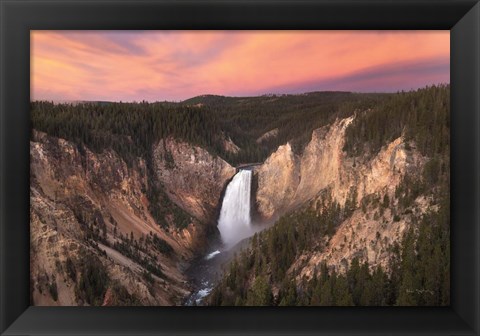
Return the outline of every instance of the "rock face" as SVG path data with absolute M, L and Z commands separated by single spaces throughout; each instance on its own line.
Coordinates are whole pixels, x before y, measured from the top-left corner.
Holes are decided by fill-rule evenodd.
M 299 158 L 295 156 L 289 143 L 279 147 L 276 152 L 271 154 L 264 164 L 255 168 L 254 173 L 258 179 L 258 183 L 256 196 L 257 210 L 264 220 L 269 220 L 274 218 L 277 214 L 288 211 L 290 208 L 300 181 Z
M 216 225 L 215 221 L 222 193 L 228 183 L 236 173 L 236 169 L 219 157 L 214 157 L 209 153 L 205 149 L 169 138 L 161 141 L 153 148 L 155 171 L 160 182 L 161 182 L 170 198 L 178 205 L 187 212 L 202 222 Z
M 234 143 L 230 137 L 227 137 L 224 133 L 223 135 L 223 147 L 225 151 L 233 154 L 237 154 L 241 149 Z
M 327 188 L 331 189 L 332 196 L 340 205 L 344 204 L 351 187 L 355 187 L 358 194 L 358 203 L 364 196 L 378 192 L 384 189 L 392 193 L 409 167 L 415 168 L 421 164 L 419 155 L 413 153 L 408 154 L 404 147 L 403 138 L 398 138 L 386 146 L 370 161 L 361 158 L 352 159 L 343 152 L 345 130 L 352 121 L 353 117 L 342 120 L 338 120 L 331 125 L 313 131 L 311 140 L 307 145 L 301 155 L 296 155 L 289 144 L 281 146 L 262 165 L 255 168 L 255 173 L 258 179 L 258 186 L 256 198 L 258 211 L 263 218 L 268 220 L 275 216 L 294 209 L 312 199 L 323 190 Z
M 269 131 L 263 134 L 263 135 L 256 139 L 256 143 L 260 144 L 263 142 L 271 139 L 277 137 L 278 133 L 279 133 L 279 129 L 277 128 L 274 129 Z
M 295 154 L 289 144 L 281 146 L 263 164 L 254 170 L 258 181 L 256 200 L 257 211 L 264 220 L 270 221 L 285 213 L 308 204 L 316 207 L 322 194 L 326 194 L 343 207 L 348 196 L 353 190 L 357 194 L 356 203 L 358 207 L 363 198 L 370 195 L 382 200 L 385 194 L 393 200 L 396 187 L 407 172 L 420 171 L 425 161 L 415 149 L 407 150 L 402 137 L 396 139 L 382 148 L 378 154 L 370 159 L 348 157 L 344 151 L 345 131 L 355 117 L 350 117 L 313 131 L 311 140 L 300 155 Z M 410 221 L 410 217 L 406 215 L 394 222 L 392 212 L 388 211 L 379 218 L 374 218 L 375 208 L 367 208 L 365 213 L 358 209 L 340 227 L 321 253 L 305 254 L 294 264 L 293 269 L 306 268 L 301 274 L 308 277 L 316 265 L 324 259 L 331 266 L 341 270 L 343 264 L 358 255 L 372 265 L 385 263 L 387 247 L 392 243 L 399 240 Z M 415 211 L 423 211 L 424 207 L 419 207 Z
M 281 147 L 268 158 L 264 164 L 257 168 L 255 172 L 258 176 L 257 208 L 262 217 L 268 220 L 275 216 L 289 211 L 311 199 L 323 189 L 330 185 L 338 183 L 340 178 L 343 152 L 342 152 L 345 130 L 353 118 L 336 121 L 332 126 L 318 129 L 313 131 L 311 140 L 305 148 L 302 155 L 295 155 L 289 143 Z
M 393 204 L 380 216 L 376 207 L 368 206 L 364 211 L 358 209 L 340 225 L 333 236 L 326 243 L 326 247 L 320 251 L 307 252 L 300 256 L 292 266 L 290 271 L 301 269 L 298 280 L 305 276 L 308 280 L 312 277 L 316 268 L 322 261 L 326 262 L 330 269 L 334 269 L 338 272 L 345 272 L 347 263 L 355 257 L 362 261 L 367 261 L 371 267 L 382 266 L 385 271 L 389 269 L 388 260 L 389 250 L 393 243 L 401 241 L 403 234 L 415 218 L 419 218 L 423 214 L 431 207 L 431 200 L 420 196 L 412 207 L 410 214 L 400 214 L 396 219 L 393 213 L 397 204 Z
M 130 167 L 113 151 L 108 150 L 99 154 L 69 142 L 34 131 L 30 144 L 31 176 L 30 196 L 31 238 L 31 274 L 32 304 L 37 305 L 134 304 L 149 305 L 177 305 L 190 292 L 183 271 L 185 264 L 193 255 L 195 240 L 205 226 L 194 219 L 187 229 L 179 230 L 160 227 L 153 219 L 148 210 L 148 201 L 144 191 L 148 188 L 146 163 L 138 158 Z M 91 271 L 89 263 L 97 265 L 95 272 L 104 271 L 107 280 L 99 292 L 106 297 L 99 302 L 89 301 L 82 276 Z M 215 209 L 216 196 L 204 203 L 199 195 L 221 195 L 221 186 L 216 189 L 205 185 L 208 181 L 196 178 L 199 168 L 188 177 L 199 183 L 198 199 L 191 204 L 200 204 L 199 218 L 203 219 Z M 226 180 L 233 171 L 217 159 L 209 163 L 223 168 L 218 171 Z M 207 160 L 206 153 L 202 155 L 198 160 Z M 186 167 L 185 163 L 178 163 L 178 167 Z

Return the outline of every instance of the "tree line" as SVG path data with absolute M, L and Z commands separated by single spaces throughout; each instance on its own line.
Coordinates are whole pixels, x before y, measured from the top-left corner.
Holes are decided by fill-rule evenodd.
M 165 218 L 168 214 L 173 216 L 175 225 L 180 228 L 186 227 L 192 220 L 190 216 L 177 206 L 167 197 L 163 188 L 155 177 L 152 154 L 152 146 L 162 139 L 170 137 L 209 149 L 213 153 L 221 153 L 221 146 L 219 141 L 220 131 L 218 123 L 214 115 L 204 108 L 183 106 L 166 103 L 104 103 L 56 104 L 49 102 L 31 102 L 31 127 L 55 137 L 62 138 L 75 143 L 82 154 L 86 147 L 95 152 L 100 153 L 105 150 L 112 150 L 119 154 L 129 166 L 135 166 L 140 158 L 145 159 L 147 165 L 148 183 L 146 193 L 149 200 L 149 210 L 158 224 L 162 226 L 168 225 Z
M 411 216 L 412 223 L 401 240 L 390 246 L 387 267 L 374 267 L 356 257 L 346 264 L 346 273 L 339 273 L 336 268 L 328 267 L 325 261 L 317 265 L 310 279 L 299 276 L 300 269 L 295 269 L 292 265 L 303 253 L 322 250 L 341 222 L 350 216 L 357 208 L 357 194 L 355 188 L 351 189 L 343 208 L 332 199 L 326 190 L 317 205 L 310 204 L 301 209 L 280 218 L 273 227 L 254 236 L 251 240 L 250 247 L 239 254 L 226 269 L 225 274 L 208 299 L 208 305 L 393 305 L 401 306 L 416 305 L 434 306 L 450 304 L 450 156 L 449 85 L 440 85 L 409 92 L 403 92 L 382 96 L 376 101 L 376 105 L 361 111 L 357 109 L 355 121 L 347 130 L 344 151 L 351 156 L 371 157 L 392 140 L 403 135 L 405 139 L 405 149 L 409 151 L 415 148 L 424 156 L 425 162 L 422 170 L 407 173 L 395 190 L 394 197 L 373 195 L 364 198 L 359 205 L 363 211 L 374 209 L 375 217 L 381 217 L 386 209 L 392 210 L 392 221 L 398 221 L 403 216 Z M 422 215 L 413 217 L 412 210 L 419 195 L 429 199 L 434 206 Z
M 450 114 L 450 84 L 435 85 L 409 92 L 401 92 L 387 95 L 374 106 L 357 114 L 352 124 L 346 131 L 346 138 L 344 149 L 350 156 L 374 155 L 386 144 L 403 135 L 407 141 L 412 141 L 422 154 L 431 157 L 435 155 L 444 153 L 449 150 Z
M 321 251 L 330 234 L 328 228 L 331 219 L 335 223 L 341 222 L 342 212 L 335 205 L 317 218 L 311 210 L 304 210 L 284 217 L 270 229 L 254 236 L 250 247 L 239 254 L 228 267 L 223 278 L 213 291 L 208 300 L 209 305 L 271 305 L 288 306 L 292 305 L 355 306 L 414 306 L 423 305 L 427 306 L 450 305 L 450 228 L 448 200 L 444 200 L 438 212 L 433 211 L 429 212 L 408 229 L 401 240 L 390 247 L 388 263 L 388 267 L 377 266 L 373 269 L 366 261 L 362 262 L 357 256 L 351 260 L 345 273 L 338 273 L 336 268 L 329 268 L 325 260 L 316 266 L 311 279 L 304 277 L 299 280 L 299 269 L 291 269 L 293 262 L 305 251 Z

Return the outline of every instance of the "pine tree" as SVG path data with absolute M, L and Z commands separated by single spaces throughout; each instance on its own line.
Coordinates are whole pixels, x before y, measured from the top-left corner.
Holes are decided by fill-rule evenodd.
M 265 277 L 261 276 L 256 278 L 251 289 L 249 291 L 247 296 L 246 305 L 251 306 L 268 306 L 272 304 L 273 298 L 270 285 Z

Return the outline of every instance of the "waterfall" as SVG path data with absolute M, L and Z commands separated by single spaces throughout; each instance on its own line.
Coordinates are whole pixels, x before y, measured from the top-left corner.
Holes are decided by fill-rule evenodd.
M 228 248 L 231 247 L 241 240 L 250 236 L 255 232 L 251 226 L 250 205 L 252 170 L 240 170 L 227 186 L 222 205 L 218 223 L 218 227 L 223 242 Z

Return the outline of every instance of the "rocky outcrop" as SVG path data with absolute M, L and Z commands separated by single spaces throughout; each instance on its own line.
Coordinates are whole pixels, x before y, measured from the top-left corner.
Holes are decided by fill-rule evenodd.
M 162 184 L 169 197 L 178 205 L 188 213 L 202 222 L 206 223 L 215 224 L 218 209 L 222 194 L 227 184 L 236 173 L 236 169 L 219 157 L 212 156 L 209 152 L 202 148 L 178 141 L 172 138 L 162 140 L 154 147 L 153 152 L 155 171 L 158 179 Z
M 344 133 L 352 118 L 348 118 L 340 121 L 336 121 L 332 126 L 318 129 L 313 131 L 311 140 L 305 148 L 302 155 L 296 155 L 289 144 L 279 147 L 263 164 L 254 170 L 258 176 L 257 209 L 264 219 L 270 219 L 275 216 L 289 211 L 311 199 L 323 189 L 332 184 L 339 182 L 342 161 Z
M 265 220 L 269 220 L 275 217 L 276 214 L 288 211 L 290 208 L 300 181 L 299 160 L 293 152 L 290 143 L 281 146 L 272 154 L 268 158 L 262 165 L 255 167 L 254 174 L 257 179 L 256 208 L 261 217 Z
M 351 261 L 354 257 L 358 257 L 363 261 L 368 261 L 370 265 L 376 265 L 380 264 L 386 269 L 388 250 L 393 242 L 399 242 L 406 227 L 406 220 L 393 221 L 392 213 L 388 208 L 386 212 L 382 217 L 381 220 L 373 218 L 359 210 L 355 211 L 352 216 L 342 223 L 328 243 L 324 251 L 320 253 L 314 253 L 309 259 L 308 266 L 303 268 L 302 275 L 309 276 L 309 271 L 313 267 L 307 267 L 315 265 L 322 260 L 327 260 L 327 265 L 332 266 L 341 272 L 345 270 L 346 265 L 346 261 Z
M 317 251 L 305 251 L 290 268 L 290 272 L 300 270 L 297 277 L 298 281 L 303 278 L 311 279 L 319 264 L 325 260 L 328 267 L 341 273 L 345 271 L 353 258 L 357 257 L 361 262 L 366 261 L 372 267 L 381 266 L 385 270 L 389 270 L 388 261 L 392 244 L 400 242 L 406 229 L 412 224 L 414 220 L 420 217 L 432 208 L 431 199 L 419 196 L 407 213 L 398 213 L 394 215 L 396 204 L 392 204 L 381 215 L 377 206 L 368 205 L 365 209 L 358 209 L 338 227 L 335 233 L 330 239 L 326 238 L 325 247 Z
M 282 214 L 304 206 L 311 206 L 320 212 L 326 193 L 329 199 L 335 201 L 341 206 L 345 205 L 348 196 L 355 194 L 357 208 L 366 196 L 380 200 L 387 194 L 390 200 L 395 200 L 395 190 L 406 174 L 418 175 L 426 159 L 417 152 L 412 144 L 406 148 L 403 138 L 398 138 L 387 144 L 371 159 L 364 157 L 350 158 L 343 150 L 346 129 L 352 121 L 353 117 L 341 120 L 337 120 L 333 124 L 313 131 L 311 139 L 301 154 L 295 154 L 289 144 L 281 146 L 260 166 L 256 167 L 255 174 L 258 180 L 256 199 L 256 208 L 263 220 L 273 220 Z M 383 213 L 378 215 L 378 206 L 366 202 L 362 209 L 358 209 L 338 227 L 334 236 L 321 243 L 323 247 L 318 251 L 307 251 L 292 264 L 291 271 L 300 270 L 299 280 L 302 276 L 310 277 L 320 261 L 326 261 L 329 266 L 340 271 L 345 270 L 345 265 L 355 257 L 368 262 L 372 266 L 380 265 L 385 266 L 391 244 L 400 240 L 405 230 L 411 223 L 413 214 L 418 217 L 427 207 L 424 203 L 429 201 L 419 199 L 416 206 L 410 209 L 410 215 L 394 216 L 395 202 Z
M 258 138 L 256 139 L 256 143 L 258 144 L 262 144 L 261 143 L 269 140 L 278 136 L 279 130 L 280 129 L 276 128 L 274 129 L 269 131 L 265 133 Z
M 295 154 L 289 144 L 281 146 L 262 165 L 255 168 L 255 173 L 258 179 L 258 186 L 256 198 L 258 211 L 263 218 L 268 220 L 280 214 L 290 211 L 312 199 L 323 190 L 327 188 L 331 189 L 332 196 L 339 204 L 343 205 L 352 187 L 356 189 L 358 203 L 365 196 L 382 190 L 392 192 L 409 168 L 418 168 L 422 160 L 416 152 L 406 150 L 402 138 L 398 138 L 386 146 L 371 160 L 349 157 L 343 151 L 345 131 L 354 118 L 350 117 L 342 120 L 337 120 L 332 125 L 323 127 L 312 132 L 312 137 L 301 155 Z
M 237 154 L 241 149 L 234 143 L 232 139 L 224 134 L 222 134 L 223 138 L 222 140 L 223 144 L 223 147 L 225 151 L 233 154 Z
M 97 154 L 84 147 L 34 131 L 30 144 L 31 176 L 30 192 L 31 244 L 31 282 L 33 305 L 82 305 L 114 302 L 118 304 L 169 305 L 179 304 L 189 290 L 183 271 L 184 263 L 193 256 L 192 243 L 199 223 L 193 223 L 185 230 L 172 230 L 160 227 L 152 218 L 148 210 L 148 201 L 144 192 L 148 187 L 145 161 L 138 159 L 129 166 L 113 151 L 107 150 Z M 88 266 L 84 260 L 92 260 L 106 275 L 105 289 L 109 296 L 95 303 L 87 300 L 82 293 L 86 291 L 82 277 Z

